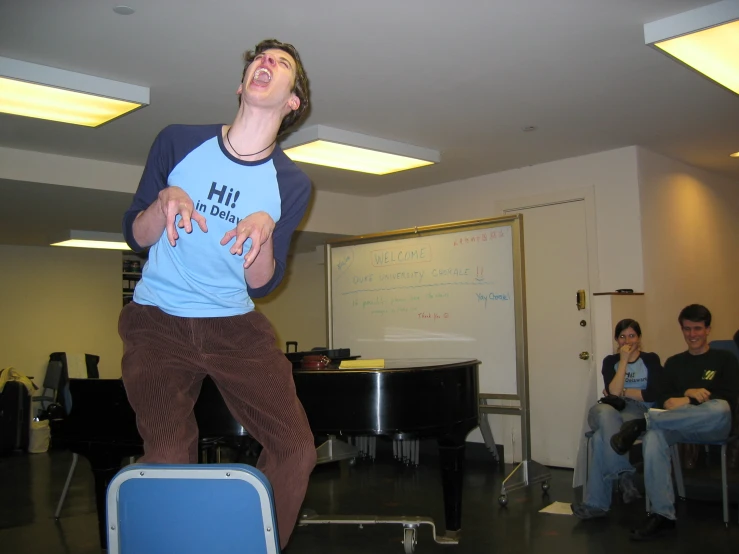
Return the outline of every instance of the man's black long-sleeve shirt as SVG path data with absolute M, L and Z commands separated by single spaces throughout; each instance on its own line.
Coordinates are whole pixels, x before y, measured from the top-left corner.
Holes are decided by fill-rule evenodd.
M 686 389 L 697 388 L 704 388 L 711 393 L 711 399 L 724 399 L 731 405 L 733 413 L 739 394 L 739 360 L 729 351 L 709 349 L 705 354 L 693 355 L 686 351 L 668 358 L 664 367 L 662 384 L 656 405 L 662 407 L 667 398 L 684 397 Z

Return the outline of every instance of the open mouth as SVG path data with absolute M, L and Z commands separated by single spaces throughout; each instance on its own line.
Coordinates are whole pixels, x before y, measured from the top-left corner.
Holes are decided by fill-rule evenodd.
M 255 72 L 253 76 L 252 81 L 259 84 L 267 84 L 271 81 L 272 77 L 271 73 L 265 68 L 258 68 Z

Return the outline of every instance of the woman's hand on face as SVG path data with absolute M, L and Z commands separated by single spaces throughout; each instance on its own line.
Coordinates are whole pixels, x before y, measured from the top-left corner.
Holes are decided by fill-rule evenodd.
M 619 353 L 621 361 L 627 360 L 635 353 L 639 351 L 639 345 L 636 343 L 629 345 L 630 344 L 625 344 L 619 348 Z

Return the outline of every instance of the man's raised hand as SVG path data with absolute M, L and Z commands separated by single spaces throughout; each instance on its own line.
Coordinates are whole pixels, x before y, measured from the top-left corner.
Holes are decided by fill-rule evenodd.
M 195 220 L 202 232 L 208 232 L 206 221 L 203 215 L 195 210 L 193 202 L 187 193 L 177 186 L 170 186 L 160 191 L 157 200 L 165 218 L 165 227 L 168 239 L 171 246 L 175 246 L 176 242 L 179 237 L 177 227 L 182 228 L 188 233 L 192 232 L 192 220 Z M 180 215 L 180 221 L 175 225 L 176 215 Z
M 275 223 L 271 216 L 266 212 L 260 211 L 249 215 L 238 223 L 236 227 L 225 234 L 220 243 L 224 245 L 228 244 L 232 239 L 236 238 L 235 242 L 230 249 L 231 254 L 238 255 L 243 255 L 243 246 L 247 239 L 251 239 L 251 247 L 245 258 L 244 268 L 249 268 L 253 263 L 261 250 L 261 246 L 271 238 Z

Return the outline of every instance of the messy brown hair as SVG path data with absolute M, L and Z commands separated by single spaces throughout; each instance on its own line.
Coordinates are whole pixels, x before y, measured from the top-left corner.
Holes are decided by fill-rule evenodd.
M 245 65 L 242 74 L 242 82 L 246 74 L 248 68 L 252 61 L 260 54 L 269 49 L 279 49 L 289 54 L 296 61 L 294 85 L 291 92 L 299 98 L 300 102 L 298 109 L 290 111 L 283 119 L 278 131 L 278 135 L 282 134 L 299 121 L 304 115 L 308 107 L 309 99 L 309 92 L 308 79 L 299 55 L 296 49 L 293 45 L 281 42 L 275 39 L 266 39 L 257 44 L 253 50 L 246 51 L 243 56 Z M 239 104 L 242 99 L 239 96 Z

